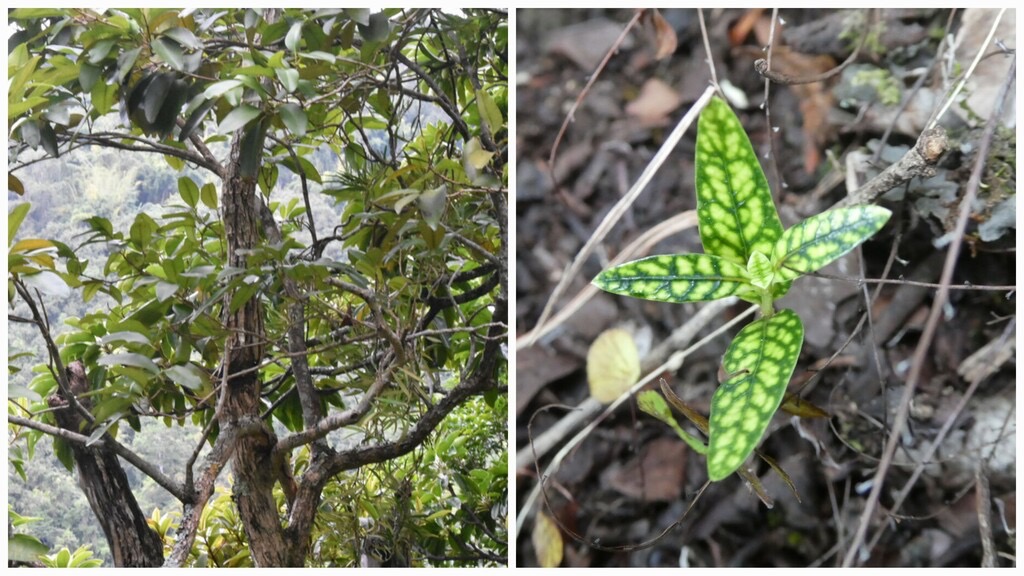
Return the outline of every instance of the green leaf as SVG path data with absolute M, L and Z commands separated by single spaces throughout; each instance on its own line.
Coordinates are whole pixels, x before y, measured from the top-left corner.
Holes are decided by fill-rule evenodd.
M 362 38 L 367 42 L 373 43 L 381 41 L 388 37 L 390 33 L 390 22 L 388 16 L 385 12 L 377 12 L 369 16 L 367 25 L 357 23 L 358 30 Z
M 503 115 L 491 96 L 487 91 L 481 89 L 476 91 L 476 96 L 480 117 L 490 129 L 492 135 L 502 128 L 504 124 Z
M 100 339 L 99 343 L 103 345 L 118 342 L 133 343 L 151 345 L 149 338 L 145 335 L 138 332 L 130 331 L 117 331 L 109 334 Z
M 135 353 L 119 353 L 101 356 L 97 361 L 98 364 L 109 366 L 129 366 L 143 369 L 154 374 L 158 373 L 159 369 L 151 359 L 141 354 Z
M 755 449 L 782 400 L 799 356 L 803 341 L 803 327 L 798 316 L 791 310 L 784 310 L 769 317 L 760 319 L 744 327 L 729 346 L 723 361 L 723 368 L 730 377 L 716 390 L 711 403 L 708 460 L 709 478 L 713 481 L 721 480 L 735 471 Z
M 216 210 L 218 205 L 217 189 L 213 183 L 208 182 L 203 185 L 200 191 L 200 198 L 203 204 L 212 210 Z
M 199 189 L 196 183 L 188 176 L 185 176 L 178 179 L 178 186 L 179 194 L 189 207 L 194 208 L 199 200 Z
M 53 446 L 54 452 L 58 459 L 70 473 L 74 470 L 74 462 L 73 453 L 70 444 L 66 441 L 60 438 L 54 438 L 54 442 Z
M 174 75 L 170 73 L 165 73 L 156 75 L 146 88 L 144 95 L 144 101 L 143 108 L 146 120 L 151 124 L 155 123 L 160 110 L 168 96 L 169 90 L 175 79 Z
M 34 563 L 39 561 L 39 556 L 49 552 L 49 548 L 36 538 L 26 534 L 15 534 L 8 539 L 8 560 L 14 562 Z
M 8 399 L 12 399 L 25 398 L 31 401 L 42 401 L 42 396 L 29 388 L 22 385 L 8 383 L 8 393 L 7 395 Z
M 44 294 L 60 297 L 64 297 L 70 294 L 70 289 L 64 279 L 59 275 L 48 270 L 43 270 L 34 274 L 22 276 L 22 280 L 28 288 L 38 290 Z
M 159 225 L 145 212 L 140 212 L 130 227 L 129 235 L 132 241 L 140 248 L 145 249 L 148 245 L 154 234 L 159 229 Z
M 101 71 L 100 67 L 84 62 L 80 65 L 79 76 L 79 82 L 84 92 L 90 92 L 98 79 L 99 79 Z
M 37 55 L 31 58 L 26 65 L 20 66 L 11 78 L 8 93 L 8 98 L 9 106 L 13 106 L 13 103 L 22 99 L 24 95 L 24 89 L 27 82 L 32 76 L 41 58 L 42 57 Z M 9 118 L 12 116 L 9 111 Z
M 369 25 L 370 10 L 367 8 L 346 8 L 343 12 L 353 20 L 363 25 Z
M 181 129 L 179 134 L 178 141 L 183 142 L 189 138 L 192 133 L 204 119 L 206 115 L 213 107 L 216 101 L 213 99 L 208 99 L 196 108 L 189 117 Z
M 143 47 L 140 46 L 132 50 L 126 51 L 119 55 L 117 61 L 116 79 L 118 84 L 124 83 Z
M 26 239 L 16 242 L 10 249 L 10 253 L 18 253 L 29 252 L 49 248 L 55 248 L 54 242 L 43 239 Z
M 44 121 L 39 123 L 39 128 L 41 144 L 44 150 L 53 158 L 59 158 L 59 151 L 55 133 L 50 123 Z
M 191 364 L 173 366 L 165 370 L 165 374 L 173 381 L 177 384 L 183 387 L 194 391 L 202 388 L 203 384 L 203 376 L 201 371 L 196 367 Z
M 657 255 L 626 263 L 601 272 L 592 282 L 600 288 L 613 293 L 662 302 L 688 302 L 713 300 L 730 296 L 750 286 L 750 282 L 743 268 L 723 258 L 704 254 L 683 254 L 679 255 Z
M 285 38 L 285 45 L 290 51 L 295 52 L 298 48 L 301 37 L 301 33 L 303 22 L 302 20 L 298 20 L 292 24 Z
M 782 234 L 782 229 L 766 179 L 752 147 L 737 117 L 723 100 L 715 96 L 700 114 L 695 157 L 698 227 L 705 253 L 719 256 L 744 266 L 755 250 L 770 255 L 776 241 Z
M 828 211 L 811 217 L 787 230 L 775 245 L 772 259 L 777 270 L 776 278 L 790 280 L 821 268 L 850 251 L 872 236 L 885 225 L 891 215 L 890 210 L 874 205 L 861 205 Z
M 40 96 L 33 96 L 9 105 L 8 110 L 8 119 L 16 117 L 30 110 L 37 105 L 49 102 L 48 98 Z
M 104 60 L 116 43 L 116 37 L 97 41 L 89 50 L 89 55 L 88 59 L 91 64 L 98 64 Z
M 156 283 L 156 296 L 158 301 L 165 301 L 176 293 L 179 288 L 180 287 L 176 284 L 162 280 Z
M 299 71 L 293 68 L 276 68 L 275 73 L 278 79 L 289 93 L 294 92 L 298 86 L 299 78 Z
M 173 68 L 180 71 L 184 71 L 184 55 L 179 44 L 166 38 L 161 37 L 153 41 L 151 45 L 154 52 L 165 62 Z
M 279 110 L 280 117 L 287 128 L 296 136 L 301 137 L 305 135 L 307 128 L 308 121 L 306 113 L 298 104 L 292 103 L 285 103 Z
M 768 257 L 759 251 L 754 251 L 751 255 L 747 264 L 747 271 L 751 278 L 751 282 L 754 286 L 764 289 L 771 285 L 774 278 L 774 270 Z
M 237 79 L 228 79 L 211 84 L 205 89 L 204 94 L 208 99 L 214 99 L 227 92 L 235 88 L 242 86 L 242 82 Z
M 282 160 L 281 164 L 297 175 L 301 173 L 305 174 L 308 179 L 318 183 L 322 183 L 322 179 L 320 173 L 312 163 L 302 156 L 298 156 L 298 165 L 290 156 Z
M 19 228 L 30 209 L 31 205 L 28 201 L 15 206 L 9 213 L 8 224 L 8 244 L 11 244 Z
M 112 108 L 117 99 L 117 86 L 113 85 L 109 85 L 103 82 L 97 82 L 93 87 L 91 91 L 91 102 L 97 114 L 101 116 L 107 114 Z
M 240 175 L 247 178 L 253 178 L 257 177 L 263 154 L 263 145 L 267 129 L 266 122 L 262 121 L 251 125 L 243 135 L 240 147 Z
M 230 112 L 221 122 L 218 129 L 222 133 L 229 133 L 245 126 L 260 114 L 259 109 L 247 104 L 242 104 Z
M 432 229 L 437 229 L 443 214 L 446 205 L 447 195 L 447 184 L 443 184 L 433 189 L 425 190 L 416 198 L 417 204 L 424 219 Z
M 671 427 L 677 434 L 682 439 L 693 449 L 697 452 L 703 454 L 707 454 L 707 446 L 702 443 L 699 439 L 685 431 L 677 422 L 664 398 L 657 392 L 653 390 L 647 390 L 637 394 L 637 403 L 640 410 L 656 418 Z
M 198 50 L 202 48 L 202 44 L 190 30 L 182 27 L 177 27 L 166 30 L 163 35 L 171 38 L 179 43 L 179 44 L 192 50 Z
M 229 306 L 229 310 L 231 314 L 234 314 L 254 296 L 260 287 L 259 283 L 255 283 L 244 285 L 239 287 L 232 296 Z

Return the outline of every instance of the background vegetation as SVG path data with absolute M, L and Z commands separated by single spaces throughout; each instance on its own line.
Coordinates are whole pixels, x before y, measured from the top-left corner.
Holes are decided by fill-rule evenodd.
M 17 31 L 9 43 L 9 188 L 11 232 L 9 239 L 9 485 L 15 535 L 10 539 L 12 561 L 81 566 L 93 552 L 107 565 L 248 566 L 494 565 L 507 563 L 506 181 L 507 51 L 506 15 L 501 11 L 365 10 L 19 10 L 8 14 Z M 104 486 L 87 472 L 90 461 L 124 482 Z M 114 545 L 110 532 L 127 535 Z

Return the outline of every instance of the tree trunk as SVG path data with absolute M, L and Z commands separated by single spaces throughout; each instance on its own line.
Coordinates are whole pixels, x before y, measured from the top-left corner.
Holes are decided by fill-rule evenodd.
M 287 556 L 284 536 L 273 491 L 275 478 L 270 453 L 277 440 L 269 425 L 264 425 L 264 434 L 245 436 L 236 443 L 232 461 L 233 495 L 249 541 L 251 556 L 256 566 L 285 566 Z M 218 420 L 221 430 L 243 420 L 259 419 L 261 386 L 257 369 L 262 359 L 266 339 L 260 295 L 256 294 L 232 313 L 228 307 L 233 293 L 228 293 L 224 305 L 225 325 L 229 333 L 223 353 L 221 387 L 217 409 Z M 235 134 L 222 193 L 223 221 L 228 251 L 228 266 L 244 270 L 247 266 L 247 252 L 259 245 L 259 221 L 255 193 L 255 178 L 241 176 L 241 145 L 244 133 L 240 131 Z
M 155 567 L 163 565 L 163 546 L 159 535 L 148 526 L 147 519 L 135 499 L 126 475 L 115 453 L 99 445 L 88 446 L 75 442 L 70 442 L 79 477 L 79 484 L 103 530 L 116 567 Z M 54 416 L 59 427 L 72 432 L 89 434 L 89 428 L 83 428 L 83 418 L 70 407 L 68 400 L 59 392 L 48 398 L 49 405 L 55 409 Z M 77 396 L 90 389 L 82 362 L 76 361 L 69 364 L 66 370 L 71 386 L 71 391 Z M 87 407 L 87 400 L 80 398 L 80 402 Z

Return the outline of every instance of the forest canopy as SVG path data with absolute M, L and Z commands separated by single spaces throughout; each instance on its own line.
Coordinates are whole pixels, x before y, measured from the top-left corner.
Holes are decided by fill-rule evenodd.
M 9 418 L 10 560 L 33 566 L 489 566 L 507 564 L 507 14 L 499 10 L 231 9 L 16 9 L 9 13 Z M 76 482 L 91 511 L 77 508 L 80 518 L 47 505 Z M 66 470 L 62 475 L 36 464 L 53 453 Z M 92 542 L 67 534 L 80 521 Z

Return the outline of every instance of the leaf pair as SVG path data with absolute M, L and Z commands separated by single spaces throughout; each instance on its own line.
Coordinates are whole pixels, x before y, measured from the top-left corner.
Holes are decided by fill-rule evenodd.
M 705 254 L 655 255 L 605 270 L 592 281 L 601 289 L 618 294 L 664 302 L 688 302 L 712 300 L 734 295 L 760 305 L 763 317 L 744 328 L 732 342 L 724 357 L 724 368 L 730 376 L 715 393 L 711 409 L 708 454 L 709 478 L 719 481 L 735 471 L 753 451 L 782 400 L 803 343 L 803 328 L 798 316 L 789 309 L 775 314 L 772 302 L 785 294 L 796 277 L 815 271 L 847 253 L 881 229 L 892 214 L 886 209 L 870 205 L 848 207 L 819 214 L 783 231 L 764 173 L 736 115 L 723 100 L 714 97 L 699 117 L 695 164 L 698 226 Z

